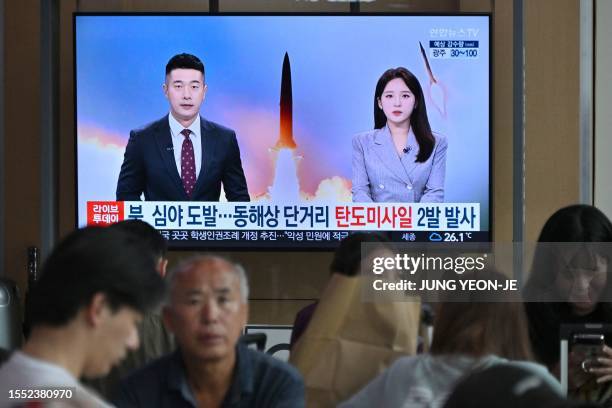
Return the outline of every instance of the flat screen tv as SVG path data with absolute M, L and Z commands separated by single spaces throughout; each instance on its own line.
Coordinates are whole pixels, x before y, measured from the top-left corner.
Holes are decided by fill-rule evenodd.
M 351 231 L 384 231 L 397 241 L 489 241 L 491 237 L 491 72 L 490 15 L 254 14 L 78 14 L 74 14 L 75 52 L 75 104 L 77 225 L 106 224 L 129 218 L 141 218 L 159 229 L 173 248 L 271 249 L 332 248 Z M 200 81 L 166 75 L 166 65 L 176 54 L 195 55 L 205 66 Z M 188 135 L 189 146 L 180 127 L 188 127 L 194 108 L 200 126 Z

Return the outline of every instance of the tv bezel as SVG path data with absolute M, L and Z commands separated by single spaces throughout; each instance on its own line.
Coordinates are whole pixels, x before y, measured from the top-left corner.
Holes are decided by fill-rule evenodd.
M 494 228 L 492 215 L 493 211 L 493 142 L 492 134 L 493 130 L 493 60 L 492 37 L 493 30 L 492 23 L 492 12 L 401 12 L 396 13 L 382 12 L 348 12 L 73 12 L 72 20 L 73 38 L 73 124 L 74 160 L 75 228 L 79 228 L 78 161 L 77 103 L 77 43 L 76 26 L 78 17 L 106 16 L 111 17 L 137 16 L 146 17 L 160 16 L 165 17 L 194 16 L 206 16 L 215 17 L 222 16 L 299 17 L 319 17 L 323 16 L 344 17 L 399 17 L 468 17 L 472 16 L 487 17 L 488 29 L 488 54 L 489 62 L 488 66 L 489 82 L 488 86 L 489 110 L 488 136 L 489 140 L 488 175 L 488 208 L 488 232 L 488 242 L 492 242 Z M 243 247 L 239 245 L 207 245 L 208 241 L 200 241 L 203 243 L 196 245 L 178 246 L 168 240 L 168 250 L 173 251 L 205 251 L 244 252 L 330 252 L 335 250 L 335 246 L 321 247 L 294 246 L 289 245 L 273 247 Z

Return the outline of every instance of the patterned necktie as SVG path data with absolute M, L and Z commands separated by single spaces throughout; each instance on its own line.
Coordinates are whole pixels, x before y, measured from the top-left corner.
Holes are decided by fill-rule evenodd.
M 181 157 L 181 177 L 183 186 L 187 196 L 191 198 L 192 193 L 195 186 L 196 178 L 195 161 L 193 145 L 189 137 L 191 132 L 189 129 L 185 129 L 180 132 L 185 137 L 182 144 Z

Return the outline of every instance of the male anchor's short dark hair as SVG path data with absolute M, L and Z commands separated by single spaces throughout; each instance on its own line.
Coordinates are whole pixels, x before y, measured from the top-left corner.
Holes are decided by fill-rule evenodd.
M 200 59 L 194 55 L 186 53 L 182 53 L 173 56 L 167 63 L 165 71 L 167 76 L 172 70 L 177 69 L 194 69 L 200 71 L 204 77 L 205 71 L 204 65 Z
M 101 293 L 105 295 L 111 309 L 116 311 L 123 306 L 128 306 L 144 314 L 158 304 L 165 294 L 165 283 L 155 268 L 155 263 L 145 245 L 141 243 L 135 235 L 117 228 L 87 227 L 73 232 L 56 246 L 42 267 L 40 279 L 34 284 L 31 292 L 30 315 L 31 326 L 42 325 L 61 326 L 73 319 L 81 308 L 89 304 L 95 294 Z
M 140 242 L 146 246 L 152 254 L 155 262 L 158 262 L 160 258 L 164 259 L 167 255 L 167 245 L 166 241 L 158 231 L 152 226 L 146 222 L 135 219 L 131 219 L 129 220 L 125 220 L 112 225 L 111 228 L 118 228 L 133 234 L 137 236 Z

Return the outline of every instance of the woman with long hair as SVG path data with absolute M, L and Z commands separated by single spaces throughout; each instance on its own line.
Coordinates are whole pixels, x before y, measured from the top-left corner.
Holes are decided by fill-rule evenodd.
M 423 90 L 417 78 L 407 68 L 399 67 L 386 70 L 377 82 L 374 98 L 374 130 L 356 135 L 353 140 L 352 170 L 353 174 L 352 185 L 353 202 L 443 202 L 447 143 L 443 136 L 433 134 L 429 123 Z
M 457 382 L 468 373 L 500 364 L 505 364 L 526 369 L 543 380 L 560 394 L 561 390 L 559 383 L 548 372 L 545 367 L 530 361 L 532 357 L 527 328 L 527 322 L 521 299 L 507 291 L 496 294 L 495 302 L 490 302 L 492 293 L 469 293 L 449 294 L 445 302 L 439 304 L 435 314 L 433 337 L 430 353 L 404 357 L 397 360 L 385 371 L 349 400 L 341 404 L 339 408 L 366 407 L 421 407 L 434 408 L 441 407 Z M 497 281 L 500 286 L 507 278 L 498 272 L 484 270 L 463 275 L 462 279 Z
M 612 223 L 601 211 L 591 205 L 573 205 L 558 210 L 545 223 L 539 237 L 530 275 L 525 288 L 525 306 L 528 318 L 530 339 L 536 358 L 554 372 L 560 372 L 560 328 L 562 324 L 612 323 L 612 279 L 609 265 L 612 245 L 604 243 L 612 242 Z M 581 399 L 612 406 L 612 349 L 604 345 L 592 367 L 584 364 L 585 358 L 571 351 L 568 371 L 568 386 L 570 394 Z

